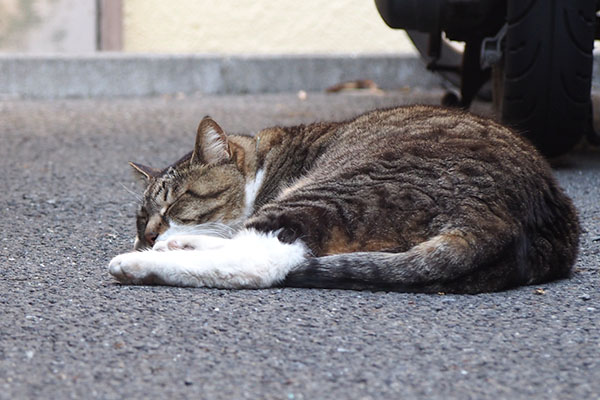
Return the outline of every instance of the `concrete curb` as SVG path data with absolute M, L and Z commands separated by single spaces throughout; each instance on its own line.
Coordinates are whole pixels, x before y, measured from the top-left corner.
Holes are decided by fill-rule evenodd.
M 194 55 L 135 55 L 119 53 L 103 53 L 94 55 L 76 56 L 52 55 L 22 55 L 8 54 L 0 55 L 0 98 L 22 98 L 45 99 L 149 96 L 174 93 L 197 94 L 227 94 L 308 91 L 321 91 L 330 86 L 345 81 L 360 79 L 371 79 L 384 89 L 397 89 L 403 87 L 435 88 L 443 84 L 440 77 L 427 71 L 422 61 L 416 56 L 372 55 L 324 55 L 226 56 Z M 596 54 L 594 61 L 593 90 L 600 90 L 600 55 Z
M 117 53 L 104 53 L 99 55 L 65 56 L 0 55 L 0 96 L 7 98 L 54 98 L 147 96 L 174 93 L 236 94 L 241 93 L 285 92 L 301 90 L 320 91 L 330 86 L 344 81 L 360 79 L 372 79 L 384 90 L 410 86 L 425 88 L 439 87 L 441 78 L 425 70 L 423 63 L 415 56 L 366 55 L 250 56 L 155 55 L 136 55 Z

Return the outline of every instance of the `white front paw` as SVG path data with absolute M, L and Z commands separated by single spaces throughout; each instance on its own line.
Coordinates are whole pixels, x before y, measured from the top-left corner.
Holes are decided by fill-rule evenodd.
M 203 235 L 178 235 L 165 240 L 156 242 L 152 250 L 159 251 L 182 250 L 210 250 L 222 247 L 228 239 L 224 239 L 220 238 Z
M 151 252 L 130 252 L 114 257 L 109 264 L 109 271 L 119 282 L 129 284 L 151 284 L 160 283 L 159 280 L 153 270 L 152 265 L 147 256 Z
M 166 239 L 165 241 L 157 241 L 152 248 L 153 251 L 165 251 L 169 250 Z
M 186 238 L 183 236 L 176 236 L 176 237 L 162 241 L 157 241 L 151 250 L 158 251 L 185 250 L 194 250 L 195 248 L 192 243 L 184 240 L 182 242 L 181 238 Z

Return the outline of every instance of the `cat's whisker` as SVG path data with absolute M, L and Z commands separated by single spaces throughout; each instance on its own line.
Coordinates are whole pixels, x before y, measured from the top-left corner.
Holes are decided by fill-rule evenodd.
M 232 238 L 237 231 L 237 230 L 225 224 L 218 222 L 209 222 L 197 225 L 181 225 L 174 223 L 171 224 L 168 230 L 159 236 L 158 240 L 165 240 L 172 236 L 179 235 L 201 235 L 217 237 L 225 239 Z
M 121 183 L 119 183 L 122 187 L 127 192 L 135 198 L 136 202 L 137 203 L 141 202 L 143 198 L 140 194 L 135 192 L 128 188 L 125 184 Z
M 235 234 L 236 230 L 229 226 L 225 224 L 217 222 L 210 222 L 208 223 L 202 224 L 195 226 L 190 226 L 189 229 L 188 234 L 195 234 L 213 236 L 223 238 L 231 238 Z

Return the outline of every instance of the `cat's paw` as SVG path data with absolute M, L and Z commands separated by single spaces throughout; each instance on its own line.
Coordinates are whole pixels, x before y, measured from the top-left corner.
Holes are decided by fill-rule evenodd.
M 166 240 L 156 242 L 152 249 L 155 251 L 186 250 L 212 250 L 217 249 L 225 245 L 227 239 L 202 235 L 178 235 Z
M 127 284 L 153 284 L 158 283 L 157 276 L 153 269 L 152 263 L 148 257 L 151 252 L 130 252 L 114 257 L 109 264 L 109 271 L 119 282 Z
M 165 240 L 156 242 L 152 248 L 152 250 L 157 251 L 161 251 L 179 250 L 186 249 L 182 243 L 176 239 L 172 238 L 172 239 Z M 194 249 L 189 247 L 188 247 L 187 249 Z

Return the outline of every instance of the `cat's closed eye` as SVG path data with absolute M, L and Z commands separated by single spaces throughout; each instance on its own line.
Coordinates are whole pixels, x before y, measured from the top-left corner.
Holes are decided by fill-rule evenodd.
M 216 215 L 220 208 L 210 201 L 204 202 L 193 201 L 187 199 L 183 199 L 175 204 L 168 210 L 167 217 L 183 224 L 196 224 L 212 220 Z

